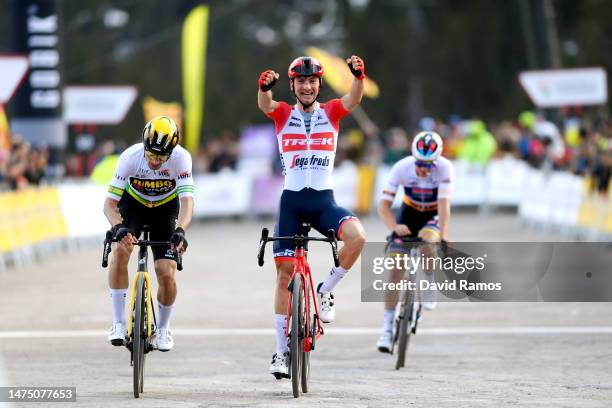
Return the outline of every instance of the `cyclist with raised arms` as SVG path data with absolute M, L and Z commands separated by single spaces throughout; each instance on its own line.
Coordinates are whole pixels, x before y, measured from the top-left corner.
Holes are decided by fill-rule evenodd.
M 130 147 L 120 155 L 114 177 L 109 187 L 104 206 L 104 213 L 111 225 L 111 230 L 114 239 L 119 240 L 115 245 L 109 271 L 109 283 L 113 314 L 113 323 L 108 339 L 115 346 L 123 345 L 127 334 L 125 315 L 125 299 L 128 286 L 128 262 L 133 249 L 133 244 L 146 224 L 150 227 L 150 239 L 156 241 L 170 241 L 171 245 L 153 247 L 154 264 L 159 286 L 157 296 L 158 304 L 157 327 L 153 344 L 161 351 L 169 351 L 175 345 L 169 326 L 177 291 L 175 277 L 177 265 L 176 252 L 182 253 L 188 248 L 185 231 L 191 222 L 194 204 L 193 197 L 192 160 L 190 154 L 179 145 L 179 131 L 172 118 L 165 116 L 158 116 L 145 125 L 141 142 Z
M 412 144 L 412 155 L 399 160 L 392 168 L 378 208 L 378 212 L 383 222 L 388 229 L 400 236 L 420 237 L 424 242 L 436 243 L 447 239 L 450 220 L 450 198 L 452 189 L 453 165 L 449 160 L 441 156 L 443 145 L 442 139 L 436 132 L 426 131 L 416 134 Z M 383 333 L 376 344 L 380 352 L 390 352 L 392 347 L 392 332 L 397 296 L 395 291 L 385 293 L 385 299 Z M 396 219 L 391 208 L 397 191 L 402 186 L 404 195 L 400 211 Z M 436 305 L 432 291 L 426 291 L 423 305 L 425 309 L 432 310 Z M 401 254 L 406 253 L 401 243 L 390 243 L 387 255 Z M 398 282 L 404 274 L 404 270 L 392 270 L 390 276 L 391 281 Z M 433 256 L 434 248 L 424 246 L 423 251 L 426 256 Z M 425 270 L 426 277 L 433 281 L 433 270 Z
M 345 61 L 354 77 L 349 93 L 339 98 L 320 104 L 317 100 L 322 85 L 323 68 L 316 58 L 304 56 L 295 59 L 290 65 L 288 71 L 290 89 L 295 96 L 296 102 L 293 106 L 274 100 L 270 90 L 279 78 L 279 74 L 270 69 L 263 72 L 259 78 L 258 107 L 274 122 L 280 154 L 285 176 L 285 180 L 276 222 L 275 236 L 291 236 L 302 232 L 302 223 L 307 222 L 318 231 L 325 235 L 329 229 L 335 229 L 338 238 L 345 243 L 339 252 L 340 267 L 332 268 L 326 280 L 317 286 L 319 315 L 322 322 L 327 323 L 334 321 L 335 311 L 332 290 L 358 258 L 365 242 L 365 232 L 359 220 L 348 210 L 338 206 L 334 199 L 332 177 L 340 120 L 359 104 L 363 95 L 364 64 L 361 58 L 353 55 Z M 286 334 L 286 307 L 289 295 L 288 288 L 294 265 L 294 249 L 289 241 L 277 242 L 274 246 L 274 254 L 277 272 L 276 290 L 274 307 L 275 313 L 276 349 L 269 371 L 273 374 L 289 378 L 289 355 Z

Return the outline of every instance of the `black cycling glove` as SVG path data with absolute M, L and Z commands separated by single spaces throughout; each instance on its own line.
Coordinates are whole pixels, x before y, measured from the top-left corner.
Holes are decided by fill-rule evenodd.
M 113 235 L 113 240 L 118 241 L 122 240 L 127 234 L 132 232 L 124 225 L 125 224 L 120 223 L 115 225 L 111 228 L 111 231 Z
M 175 249 L 176 248 L 182 243 L 183 243 L 183 250 L 186 250 L 188 246 L 188 243 L 185 237 L 185 232 L 183 228 L 179 227 L 177 227 L 172 235 L 170 239 L 171 244 L 173 244 Z

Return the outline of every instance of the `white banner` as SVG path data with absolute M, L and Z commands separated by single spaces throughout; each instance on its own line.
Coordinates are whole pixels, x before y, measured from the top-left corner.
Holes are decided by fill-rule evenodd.
M 129 86 L 69 86 L 64 89 L 64 120 L 70 124 L 106 124 L 111 125 L 120 123 L 127 114 L 137 96 L 137 91 L 135 87 Z
M 519 81 L 535 105 L 542 108 L 570 106 L 601 105 L 605 104 L 608 98 L 607 91 L 607 76 L 603 68 L 580 68 L 578 69 L 527 71 L 520 73 Z
M 24 78 L 29 66 L 27 57 L 18 55 L 4 55 L 0 54 L 0 104 L 3 104 L 9 101 L 15 92 L 18 86 Z

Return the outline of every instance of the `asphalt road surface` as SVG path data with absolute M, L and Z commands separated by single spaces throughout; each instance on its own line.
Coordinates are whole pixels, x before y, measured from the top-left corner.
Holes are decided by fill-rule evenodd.
M 358 265 L 345 277 L 336 290 L 337 318 L 325 333 L 312 356 L 310 393 L 294 400 L 289 380 L 276 381 L 267 371 L 274 348 L 273 323 L 273 301 L 274 275 L 271 251 L 267 252 L 265 268 L 257 267 L 255 253 L 261 226 L 272 227 L 272 220 L 198 222 L 189 230 L 190 248 L 184 259 L 185 269 L 178 274 L 179 292 L 172 323 L 176 347 L 169 353 L 152 352 L 147 360 L 145 392 L 138 401 L 132 397 L 132 373 L 127 349 L 112 347 L 105 338 L 112 319 L 106 271 L 99 266 L 101 248 L 91 246 L 48 258 L 41 264 L 0 274 L 0 386 L 74 386 L 77 390 L 77 402 L 51 405 L 97 407 L 243 406 L 248 407 L 290 406 L 391 407 L 397 406 L 456 407 L 612 407 L 612 303 L 439 303 L 436 310 L 426 313 L 416 336 L 411 340 L 406 367 L 400 371 L 394 370 L 394 357 L 377 352 L 375 345 L 382 323 L 382 304 L 360 302 L 360 269 Z M 454 215 L 451 234 L 454 241 L 547 241 L 568 240 L 556 234 L 525 229 L 513 215 L 461 213 Z M 315 280 L 323 280 L 331 263 L 329 247 L 312 244 L 310 258 Z M 364 219 L 369 241 L 381 241 L 386 233 L 377 218 Z

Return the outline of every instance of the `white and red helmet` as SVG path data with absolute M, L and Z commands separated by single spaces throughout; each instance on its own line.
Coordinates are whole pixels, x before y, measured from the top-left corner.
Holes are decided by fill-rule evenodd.
M 418 162 L 434 162 L 441 155 L 443 148 L 443 143 L 442 139 L 438 133 L 431 131 L 423 131 L 416 135 L 412 143 L 412 154 Z
M 319 61 L 312 57 L 302 56 L 295 59 L 290 65 L 288 69 L 288 74 L 289 78 L 295 78 L 301 76 L 310 76 L 323 77 L 323 68 Z

